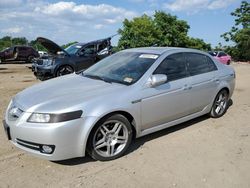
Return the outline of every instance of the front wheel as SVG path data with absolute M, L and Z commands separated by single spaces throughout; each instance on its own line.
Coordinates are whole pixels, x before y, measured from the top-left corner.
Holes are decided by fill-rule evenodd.
M 220 91 L 217 95 L 213 104 L 212 108 L 210 112 L 210 116 L 214 118 L 218 118 L 224 115 L 226 112 L 228 108 L 229 95 L 227 91 L 224 89 Z
M 56 73 L 57 78 L 58 77 L 61 76 L 68 74 L 70 74 L 74 72 L 74 70 L 71 66 L 67 65 L 59 67 Z
M 88 149 L 87 149 L 89 154 L 92 158 L 97 160 L 104 161 L 112 160 L 118 158 L 123 155 L 125 151 L 126 151 L 130 144 L 132 139 L 132 130 L 131 125 L 127 119 L 123 116 L 118 114 L 116 114 L 98 123 L 93 129 L 88 140 Z

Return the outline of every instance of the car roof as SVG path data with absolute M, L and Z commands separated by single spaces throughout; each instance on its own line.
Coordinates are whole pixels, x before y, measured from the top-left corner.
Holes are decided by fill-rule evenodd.
M 205 53 L 199 50 L 187 48 L 173 47 L 141 47 L 143 48 L 138 48 L 126 49 L 125 51 L 133 52 L 148 53 L 152 54 L 156 54 L 160 55 L 170 51 L 177 52 L 190 52 L 201 53 Z

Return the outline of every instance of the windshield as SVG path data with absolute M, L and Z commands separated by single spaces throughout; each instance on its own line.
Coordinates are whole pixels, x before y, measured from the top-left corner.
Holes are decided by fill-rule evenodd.
M 64 50 L 69 54 L 72 55 L 72 54 L 76 54 L 79 49 L 83 47 L 79 45 L 72 45 L 68 47 Z
M 136 52 L 119 52 L 115 54 L 103 59 L 96 64 L 92 66 L 85 71 L 83 73 L 84 76 L 92 78 L 99 78 L 99 79 L 111 82 L 122 83 L 120 84 L 130 85 L 134 83 L 140 79 L 143 75 L 155 61 L 158 57 L 158 55 L 152 54 L 148 54 Z

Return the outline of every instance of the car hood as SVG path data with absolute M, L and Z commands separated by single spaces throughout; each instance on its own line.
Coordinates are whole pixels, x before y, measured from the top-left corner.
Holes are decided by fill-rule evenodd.
M 57 53 L 62 51 L 63 52 L 67 55 L 69 56 L 69 54 L 62 48 L 57 44 L 50 40 L 42 37 L 39 37 L 35 40 L 38 42 L 44 47 L 48 50 L 48 52 L 52 54 L 57 55 Z
M 99 98 L 112 93 L 123 90 L 121 89 L 128 87 L 120 84 L 112 83 L 107 83 L 100 80 L 96 80 L 84 77 L 80 75 L 75 74 L 71 74 L 65 76 L 49 80 L 35 85 L 31 87 L 24 90 L 16 95 L 13 100 L 16 105 L 24 111 L 29 112 L 52 113 L 57 113 L 66 112 L 74 109 L 71 108 L 79 108 L 79 105 L 83 104 L 84 102 L 88 102 L 96 98 Z

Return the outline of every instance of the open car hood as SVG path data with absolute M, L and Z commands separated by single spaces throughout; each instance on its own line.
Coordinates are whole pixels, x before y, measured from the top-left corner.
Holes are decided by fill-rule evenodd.
M 39 37 L 35 40 L 38 42 L 44 47 L 48 50 L 48 52 L 52 54 L 57 55 L 58 52 L 63 52 L 67 55 L 69 55 L 65 50 L 58 45 L 52 41 L 48 39 L 41 37 Z

